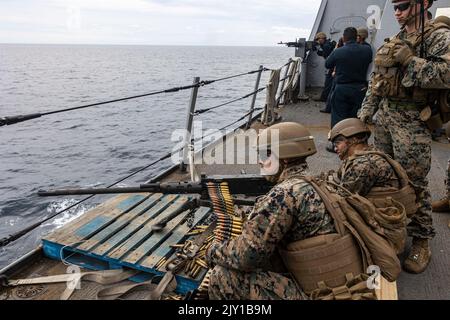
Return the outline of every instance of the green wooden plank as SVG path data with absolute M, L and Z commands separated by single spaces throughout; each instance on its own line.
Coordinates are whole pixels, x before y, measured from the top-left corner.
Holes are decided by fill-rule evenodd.
M 108 256 L 114 259 L 120 259 L 128 254 L 146 240 L 151 234 L 151 227 L 152 219 L 148 223 L 143 226 L 141 225 L 142 228 L 118 247 L 108 254 Z M 184 196 L 180 197 L 166 209 L 158 215 L 158 219 L 160 219 L 177 209 L 184 205 L 190 198 Z M 133 221 L 132 224 L 138 223 L 137 221 Z
M 192 228 L 188 226 L 187 222 L 183 223 L 184 224 L 178 226 L 169 237 L 165 240 L 163 244 L 149 256 L 139 264 L 142 266 L 149 268 L 154 268 L 159 261 L 163 258 L 168 256 L 173 252 L 173 248 L 170 247 L 171 245 L 179 243 L 186 235 L 191 230 L 206 216 L 210 213 L 211 209 L 206 207 L 200 207 L 195 213 L 194 219 Z
M 67 246 L 70 246 L 85 240 L 91 236 L 97 231 L 106 226 L 117 217 L 131 209 L 145 199 L 148 194 L 124 194 L 113 198 L 83 215 L 75 221 L 70 223 L 65 227 L 63 227 L 43 239 Z
M 101 243 L 112 237 L 116 233 L 120 230 L 124 228 L 130 221 L 139 215 L 151 208 L 164 195 L 160 194 L 155 194 L 150 196 L 143 202 L 133 209 L 125 214 L 121 216 L 113 223 L 98 233 L 88 240 L 79 245 L 78 249 L 86 251 L 90 251 Z
M 158 203 L 149 210 L 145 212 L 131 221 L 126 227 L 117 233 L 111 238 L 107 241 L 99 245 L 93 252 L 94 253 L 100 255 L 104 255 L 115 249 L 122 244 L 132 236 L 148 222 L 149 220 L 154 218 L 168 207 L 173 201 L 177 199 L 178 195 L 167 195 L 160 199 Z

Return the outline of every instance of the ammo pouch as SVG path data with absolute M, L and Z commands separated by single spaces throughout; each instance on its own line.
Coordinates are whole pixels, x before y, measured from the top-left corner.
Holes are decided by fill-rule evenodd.
M 403 75 L 400 67 L 393 58 L 394 48 L 397 43 L 407 43 L 413 51 L 417 52 L 422 43 L 422 33 L 407 36 L 406 40 L 401 40 L 401 35 L 399 34 L 395 37 L 391 39 L 386 39 L 384 44 L 378 49 L 374 61 L 374 71 L 371 90 L 376 95 L 385 98 L 392 98 L 395 100 L 404 100 L 413 101 L 421 103 L 427 103 L 430 91 L 430 88 L 423 88 L 416 86 L 407 88 L 402 85 L 402 81 Z M 443 124 L 450 120 L 449 94 L 449 90 L 437 90 L 442 93 L 438 102 L 439 106 L 439 112 L 435 114 L 432 118 L 425 120 L 430 130 L 441 128 L 440 120 Z M 427 39 L 437 30 L 443 29 L 450 30 L 450 25 L 437 19 L 426 23 L 424 32 L 423 39 Z
M 329 190 L 325 182 L 321 182 L 309 177 L 302 177 L 305 181 L 309 182 L 321 198 L 328 212 L 333 217 L 337 233 L 319 236 L 289 244 L 284 248 L 278 249 L 287 268 L 292 274 L 296 281 L 307 294 L 320 288 L 318 284 L 322 283 L 329 287 L 344 286 L 348 281 L 347 274 L 354 274 L 359 275 L 364 273 L 367 267 L 374 264 L 380 267 L 381 273 L 388 281 L 395 281 L 402 270 L 397 255 L 396 250 L 392 244 L 387 238 L 384 231 L 373 217 L 379 210 L 368 200 L 355 194 L 345 198 Z M 371 218 L 368 223 L 360 210 L 369 210 Z M 400 232 L 406 232 L 406 225 L 399 225 Z
M 332 288 L 328 286 L 323 282 L 319 283 L 319 288 L 315 290 L 311 293 L 311 299 L 316 300 L 378 300 L 374 289 L 369 289 L 367 286 L 367 281 L 369 280 L 369 276 L 365 274 L 361 274 L 356 277 L 353 276 L 353 274 L 347 274 L 345 284 L 341 286 Z
M 396 202 L 400 203 L 405 209 L 406 216 L 410 217 L 417 211 L 416 194 L 408 177 L 406 172 L 399 163 L 386 154 L 378 151 L 357 151 L 354 156 L 355 157 L 368 154 L 374 154 L 378 155 L 386 160 L 394 170 L 399 180 L 400 189 L 388 188 L 380 188 L 376 187 L 372 189 L 370 193 L 366 195 L 366 198 L 370 200 L 378 209 L 394 207 Z M 399 219 L 403 219 L 400 216 Z
M 354 237 L 360 249 L 364 269 L 371 265 L 376 265 L 380 267 L 382 276 L 389 281 L 395 281 L 400 273 L 401 269 L 400 261 L 397 256 L 397 246 L 392 243 L 385 231 L 377 222 L 376 217 L 381 214 L 380 209 L 375 207 L 370 201 L 356 194 L 348 192 L 349 196 L 343 197 L 336 193 L 331 191 L 335 187 L 331 188 L 325 181 L 317 181 L 312 178 L 303 178 L 310 183 L 322 198 L 327 210 L 332 216 L 340 234 L 349 233 Z M 406 224 L 399 224 L 400 232 L 406 236 Z M 393 216 L 403 215 L 396 213 L 394 215 L 394 209 L 388 209 Z M 343 225 L 344 230 L 341 229 Z
M 394 56 L 394 48 L 398 43 L 402 43 L 401 40 L 390 40 L 388 41 L 384 40 L 386 41 L 377 51 L 376 56 L 374 60 L 374 65 L 378 67 L 387 68 L 391 68 L 395 66 L 398 66 L 398 64 L 394 59 L 393 54 Z
M 336 234 L 319 235 L 318 236 L 304 240 L 294 242 L 290 244 L 284 249 L 279 249 L 280 254 L 287 268 L 292 274 L 305 293 L 309 294 L 313 291 L 319 288 L 318 284 L 322 283 L 334 288 L 345 285 L 347 273 L 359 274 L 363 272 L 363 267 L 360 250 L 352 235 L 348 233 L 344 235 Z

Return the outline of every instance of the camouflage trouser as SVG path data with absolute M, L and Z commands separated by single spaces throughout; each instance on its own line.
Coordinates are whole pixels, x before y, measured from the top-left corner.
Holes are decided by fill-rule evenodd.
M 429 189 L 427 176 L 431 167 L 431 145 L 432 141 L 431 134 L 425 123 L 420 120 L 419 112 L 414 110 L 405 110 L 395 109 L 384 103 L 377 115 L 377 122 L 374 134 L 375 146 L 389 155 L 399 162 L 404 168 L 413 184 L 416 191 L 418 208 L 417 212 L 412 216 L 410 224 L 408 226 L 408 235 L 414 237 L 430 239 L 434 237 L 435 233 L 432 223 L 431 195 Z
M 446 182 L 447 190 L 447 196 L 450 200 L 450 158 L 448 161 L 447 178 Z
M 213 270 L 210 277 L 209 296 L 211 300 L 297 300 L 303 300 L 307 299 L 306 295 L 298 290 L 294 281 L 288 277 L 281 274 L 270 272 L 257 272 L 247 273 L 216 266 Z

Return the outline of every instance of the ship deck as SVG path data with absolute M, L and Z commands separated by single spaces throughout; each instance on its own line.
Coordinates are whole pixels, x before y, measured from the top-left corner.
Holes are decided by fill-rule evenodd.
M 450 261 L 450 215 L 433 213 L 434 226 L 436 230 L 436 236 L 431 243 L 433 256 L 430 265 L 424 273 L 419 275 L 414 275 L 402 272 L 397 282 L 398 299 L 450 299 L 450 273 L 449 269 Z M 315 174 L 337 168 L 339 164 L 338 156 L 325 150 L 329 128 L 330 116 L 318 112 L 324 105 L 319 102 L 307 101 L 280 107 L 279 113 L 284 121 L 293 121 L 301 123 L 307 126 L 316 140 L 318 153 L 309 159 L 311 173 Z M 12 270 L 8 270 L 8 275 L 16 279 L 61 274 L 67 273 L 67 266 L 61 262 L 44 256 L 42 249 L 38 255 L 30 262 L 19 264 Z M 434 199 L 438 199 L 444 195 L 444 174 L 450 152 L 450 146 L 446 140 L 433 142 L 432 168 L 429 177 L 431 191 Z M 10 288 L 0 291 L 0 299 L 59 299 L 66 286 L 64 282 L 30 289 L 28 295 L 18 294 L 18 288 Z M 209 175 L 225 175 L 247 173 L 259 173 L 259 167 L 255 165 L 244 164 L 224 165 L 196 165 L 197 172 Z M 130 252 L 127 259 L 132 261 L 124 261 L 114 260 L 112 264 L 127 266 L 138 261 L 142 261 L 142 270 L 150 266 L 154 266 L 157 261 L 141 251 L 152 240 L 148 240 L 144 243 L 140 242 L 140 247 L 133 247 L 134 252 Z M 102 243 L 101 235 L 94 238 L 87 234 L 93 230 L 86 227 L 84 235 L 88 241 L 80 244 L 81 249 L 88 251 L 94 247 L 92 254 L 110 252 L 110 256 L 119 251 L 121 247 L 108 248 L 108 241 Z M 46 241 L 54 241 L 58 243 L 57 239 L 66 239 L 59 242 L 63 246 L 68 245 L 70 241 L 77 242 L 76 225 L 72 223 L 46 237 Z M 76 290 L 71 299 L 95 299 L 98 291 L 104 287 L 92 282 L 86 282 L 83 286 L 83 290 Z M 165 176 L 163 180 L 172 181 L 189 180 L 189 174 L 176 171 Z M 122 220 L 118 222 L 117 217 L 122 214 L 116 212 L 116 216 L 110 214 L 110 218 L 114 220 L 118 231 L 122 230 L 119 226 Z M 136 210 L 127 211 L 125 219 L 133 219 L 131 215 L 138 214 Z M 90 214 L 92 222 L 96 214 L 91 212 L 83 216 L 80 221 L 85 221 Z M 153 198 L 144 198 L 142 194 L 138 200 L 134 194 L 136 201 L 151 202 Z M 119 198 L 123 200 L 124 195 L 111 198 L 110 203 L 117 203 Z M 263 127 L 257 120 L 251 127 L 257 129 Z M 139 299 L 141 292 L 130 296 L 135 299 Z M 110 236 L 117 240 L 120 236 L 115 233 Z M 151 217 L 145 221 L 141 223 L 151 223 Z M 185 233 L 191 230 L 184 228 Z M 124 237 L 125 242 L 131 239 Z M 138 260 L 135 255 L 140 255 Z M 133 197 L 132 194 L 125 197 Z M 77 235 L 83 235 L 83 231 Z

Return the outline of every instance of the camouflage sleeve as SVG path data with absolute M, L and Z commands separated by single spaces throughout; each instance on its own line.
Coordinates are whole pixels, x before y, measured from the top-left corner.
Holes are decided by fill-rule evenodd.
M 372 81 L 370 81 L 366 95 L 361 107 L 357 115 L 359 119 L 366 123 L 371 121 L 376 112 L 377 112 L 382 99 L 383 98 L 374 94 L 373 95 L 372 85 Z
M 272 256 L 278 244 L 290 229 L 292 224 L 293 218 L 294 198 L 289 191 L 279 187 L 275 187 L 268 195 L 260 199 L 256 204 L 249 220 L 244 225 L 242 234 L 236 238 L 223 243 L 213 243 L 207 252 L 207 262 L 229 268 L 244 271 L 254 271 L 267 264 L 268 259 Z
M 447 177 L 446 181 L 447 191 L 448 196 L 450 197 L 450 158 L 448 161 Z
M 403 86 L 408 87 L 418 86 L 425 89 L 450 89 L 450 30 L 441 29 L 434 32 L 432 36 L 426 42 L 428 48 L 427 53 L 428 58 L 424 59 L 415 56 L 408 66 L 405 75 L 402 80 Z M 418 49 L 420 52 L 420 45 Z
M 340 185 L 344 187 L 353 193 L 357 193 L 362 196 L 366 196 L 370 191 L 372 187 L 376 184 L 380 168 L 377 168 L 377 163 L 372 161 L 367 157 L 358 157 L 355 159 L 345 164 L 339 169 L 338 174 L 340 178 Z

